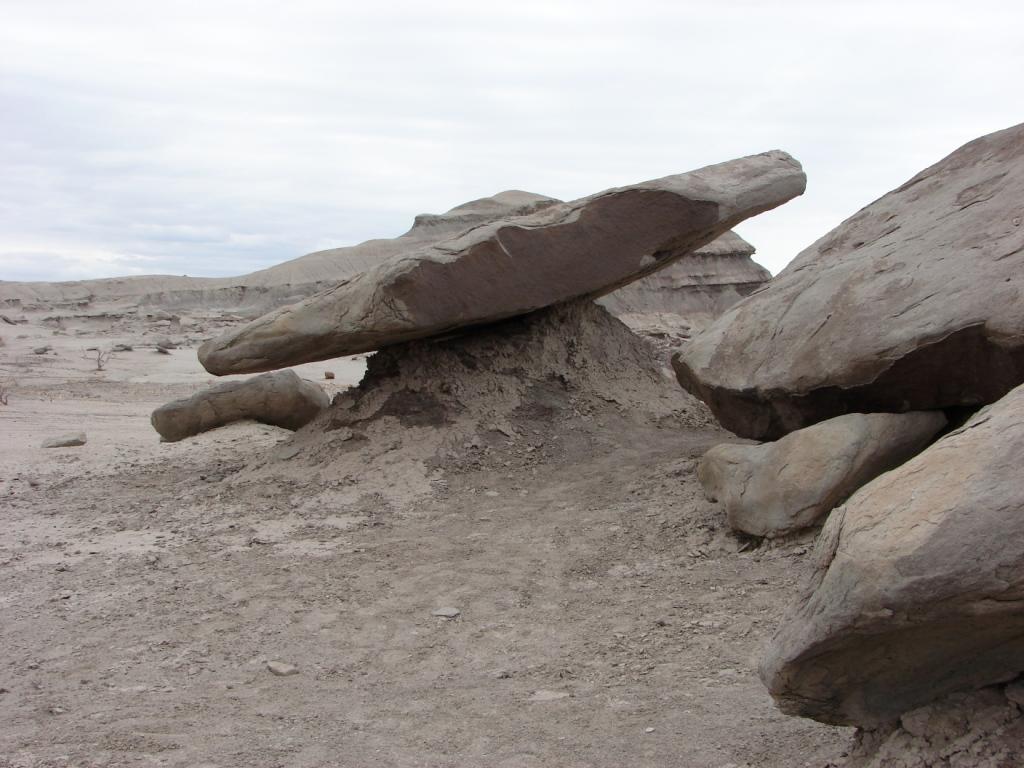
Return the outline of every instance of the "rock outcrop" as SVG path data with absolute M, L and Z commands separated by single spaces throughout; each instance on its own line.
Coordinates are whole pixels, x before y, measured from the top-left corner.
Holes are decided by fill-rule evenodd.
M 672 359 L 681 385 L 707 402 L 724 427 L 744 437 L 767 440 L 842 413 L 938 409 L 991 403 L 1024 380 L 1024 209 L 1024 124 L 974 140 L 856 214 L 796 257 L 767 287 L 735 305 Z
M 762 667 L 762 677 L 782 710 L 831 723 L 873 727 L 947 694 L 1013 680 L 1024 668 L 1024 485 L 1020 481 L 1020 460 L 1024 453 L 1024 385 L 986 409 L 906 463 L 867 484 L 831 514 L 818 540 L 816 571 L 805 596 L 772 640 Z
M 713 241 L 651 275 L 629 284 L 597 300 L 603 306 L 636 331 L 661 326 L 667 330 L 686 329 L 691 335 L 703 329 L 735 303 L 763 285 L 771 278 L 771 273 L 751 259 L 755 248 L 733 232 L 727 232 Z
M 912 412 L 904 414 L 850 414 L 832 419 L 792 433 L 776 442 L 758 445 L 724 444 L 715 447 L 703 457 L 698 468 L 698 476 L 709 498 L 722 503 L 732 529 L 753 535 L 770 538 L 790 533 L 813 524 L 862 485 L 915 455 L 947 424 L 942 412 Z
M 775 207 L 804 192 L 806 179 L 798 163 L 786 153 L 774 151 L 591 196 L 574 202 L 551 205 L 536 214 L 484 224 L 440 244 L 396 257 L 295 305 L 285 307 L 206 344 L 200 350 L 200 360 L 210 373 L 221 374 L 262 371 L 362 352 L 520 315 L 577 297 L 602 295 L 656 271 L 719 236 L 744 219 Z
M 329 396 L 317 385 L 302 379 L 292 371 L 286 370 L 222 384 L 200 392 L 188 398 L 171 402 L 155 410 L 151 416 L 151 424 L 165 442 L 174 442 L 237 421 L 248 419 L 292 430 L 298 429 L 309 422 L 331 402 Z

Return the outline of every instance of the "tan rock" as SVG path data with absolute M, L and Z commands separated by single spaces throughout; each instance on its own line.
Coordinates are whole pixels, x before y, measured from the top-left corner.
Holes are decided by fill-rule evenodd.
M 165 442 L 173 442 L 237 421 L 249 419 L 295 431 L 310 421 L 330 403 L 330 398 L 320 387 L 299 377 L 293 371 L 287 370 L 250 378 L 244 381 L 231 381 L 200 392 L 189 398 L 171 402 L 155 410 L 151 416 L 151 424 Z
M 950 693 L 1010 681 L 1024 669 L 1024 484 L 1020 483 L 1024 440 L 1024 387 L 1019 387 L 911 460 L 867 484 L 830 515 L 817 545 L 817 568 L 807 592 L 773 638 L 762 666 L 762 677 L 782 710 L 831 723 L 873 726 Z
M 260 371 L 378 349 L 385 346 L 512 317 L 577 297 L 602 295 L 653 272 L 716 238 L 744 219 L 777 206 L 802 193 L 806 179 L 798 163 L 786 153 L 774 151 L 599 194 L 570 203 L 554 204 L 532 215 L 483 224 L 442 243 L 398 256 L 293 306 L 283 308 L 203 345 L 198 356 L 209 372 L 220 374 Z
M 672 360 L 681 385 L 708 403 L 724 427 L 746 438 L 769 439 L 842 413 L 943 409 L 947 407 L 991 403 L 1024 380 L 1024 209 L 1024 124 L 974 140 L 856 214 L 804 251 L 766 287 L 731 308 Z
M 776 442 L 759 445 L 727 444 L 716 446 L 703 457 L 698 468 L 698 476 L 709 498 L 722 502 L 732 529 L 757 536 L 776 537 L 815 524 L 825 514 L 848 497 L 860 486 L 918 453 L 947 423 L 942 412 L 912 412 L 904 414 L 850 414 L 832 419 L 792 433 Z

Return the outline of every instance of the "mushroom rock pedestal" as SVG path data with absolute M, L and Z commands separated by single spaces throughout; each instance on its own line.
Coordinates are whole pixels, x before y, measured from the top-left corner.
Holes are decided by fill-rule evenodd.
M 781 205 L 804 191 L 806 178 L 798 162 L 782 151 L 773 151 L 598 194 L 574 202 L 553 204 L 534 214 L 498 220 L 466 230 L 449 240 L 394 257 L 300 303 L 280 309 L 201 346 L 198 357 L 207 370 L 218 375 L 263 371 L 368 351 L 521 315 L 576 298 L 596 298 L 653 273 L 719 237 L 744 219 Z
M 419 479 L 422 490 L 432 470 L 453 470 L 491 457 L 516 464 L 549 456 L 563 458 L 574 449 L 593 451 L 595 444 L 629 439 L 630 431 L 671 427 L 711 427 L 710 415 L 704 405 L 680 389 L 646 343 L 593 301 L 581 299 L 460 334 L 396 344 L 371 355 L 364 380 L 356 387 L 336 396 L 331 406 L 277 448 L 266 463 L 296 468 L 296 476 L 308 476 L 312 466 L 328 475 L 356 479 L 366 488 Z

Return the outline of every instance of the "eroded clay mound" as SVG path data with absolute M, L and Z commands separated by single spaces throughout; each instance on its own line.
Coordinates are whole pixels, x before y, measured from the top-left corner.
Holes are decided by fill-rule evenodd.
M 709 425 L 711 416 L 705 407 L 678 387 L 641 338 L 591 300 L 579 300 L 459 335 L 404 343 L 380 351 L 369 358 L 367 373 L 359 386 L 337 396 L 332 406 L 278 447 L 258 473 L 308 475 L 310 467 L 328 468 L 329 477 L 358 480 L 364 489 L 374 487 L 391 494 L 397 482 L 413 492 L 426 489 L 433 471 L 442 472 L 491 453 L 507 453 L 510 462 L 558 444 L 608 438 L 601 433 L 625 422 L 663 425 L 667 428 Z

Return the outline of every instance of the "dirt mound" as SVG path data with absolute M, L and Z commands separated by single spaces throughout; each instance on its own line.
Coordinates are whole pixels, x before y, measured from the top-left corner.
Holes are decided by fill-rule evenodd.
M 446 473 L 464 465 L 501 464 L 512 468 L 543 454 L 542 448 L 560 444 L 560 450 L 586 450 L 610 424 L 619 421 L 670 428 L 705 427 L 712 423 L 706 407 L 676 386 L 668 369 L 659 363 L 650 347 L 607 311 L 588 300 L 579 300 L 451 337 L 422 340 L 388 347 L 369 357 L 367 372 L 359 386 L 336 396 L 331 407 L 277 448 L 268 460 L 244 474 L 244 480 L 270 476 L 308 482 L 311 469 L 344 482 L 389 495 L 425 492 Z

